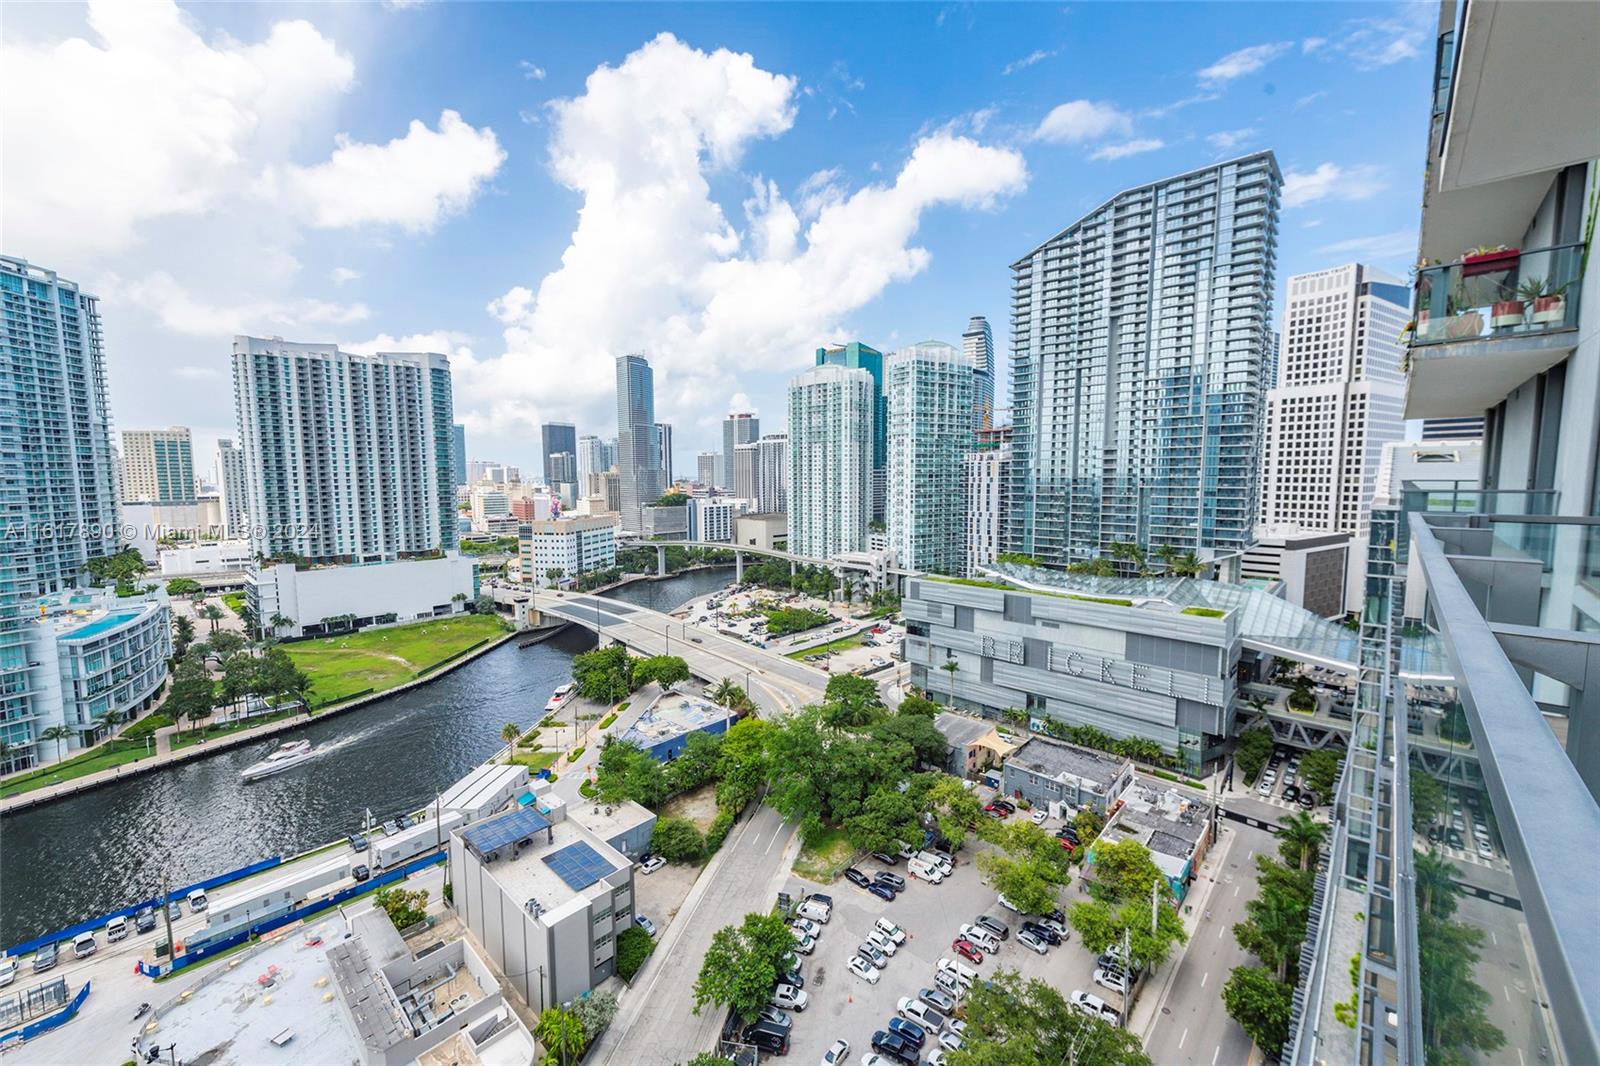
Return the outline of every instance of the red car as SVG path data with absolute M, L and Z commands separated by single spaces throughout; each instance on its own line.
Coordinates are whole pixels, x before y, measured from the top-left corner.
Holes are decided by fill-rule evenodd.
M 1057 838 L 1062 848 L 1068 852 L 1069 854 L 1075 851 L 1076 845 L 1074 842 L 1065 838 Z
M 967 937 L 957 937 L 952 944 L 952 949 L 972 963 L 981 964 L 983 960 L 983 954 Z
M 994 801 L 985 806 L 984 810 L 995 817 L 1002 819 L 1009 817 L 1015 809 L 1011 805 L 998 801 Z

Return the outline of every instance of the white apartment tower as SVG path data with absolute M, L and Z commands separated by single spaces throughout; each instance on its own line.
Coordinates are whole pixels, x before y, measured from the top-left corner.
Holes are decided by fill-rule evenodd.
M 1306 529 L 1364 535 L 1384 444 L 1404 437 L 1404 384 L 1399 337 L 1409 315 L 1409 294 L 1404 282 L 1370 267 L 1354 263 L 1289 278 L 1276 386 L 1268 391 L 1260 519 L 1267 526 L 1290 524 Z
M 665 469 L 661 453 L 661 434 L 654 420 L 653 370 L 643 355 L 629 354 L 616 358 L 616 384 L 618 439 L 617 467 L 620 477 L 622 529 L 635 533 L 642 529 L 642 508 L 657 501 L 663 495 Z
M 871 509 L 875 384 L 869 371 L 823 364 L 794 377 L 789 386 L 789 436 L 788 543 L 791 553 L 827 559 L 841 552 L 865 550 Z
M 176 427 L 154 430 L 123 430 L 122 435 L 122 501 L 170 504 L 193 504 L 196 498 L 191 435 L 188 427 Z
M 763 435 L 756 443 L 756 468 L 754 504 L 758 513 L 786 513 L 788 508 L 787 482 L 788 478 L 788 435 L 784 433 Z
M 894 551 L 903 567 L 945 574 L 960 574 L 964 568 L 965 506 L 964 460 L 973 443 L 973 364 L 967 354 L 945 343 L 926 341 L 890 353 L 885 364 L 888 455 L 886 511 L 889 550 Z
M 720 461 L 720 454 L 711 452 L 699 452 L 696 457 L 696 483 L 709 488 L 720 484 L 718 469 Z
M 733 455 L 733 466 L 731 484 L 735 497 L 755 501 L 759 497 L 760 457 L 759 443 L 753 441 L 735 445 Z
M 230 439 L 219 439 L 217 448 L 216 465 L 221 508 L 225 534 L 229 538 L 248 537 L 248 499 L 244 452 Z
M 1106 556 L 1117 541 L 1207 554 L 1245 548 L 1257 515 L 1265 359 L 1269 347 L 1281 174 L 1270 151 L 1216 164 L 1121 192 L 1012 264 L 1012 392 L 1013 454 L 1008 549 L 1056 563 Z
M 237 423 L 244 456 L 252 545 L 259 555 L 277 556 L 288 552 L 314 561 L 355 563 L 391 560 L 456 547 L 457 527 L 452 466 L 452 398 L 449 359 L 439 353 L 350 354 L 332 344 L 289 343 L 280 338 L 235 337 L 233 363 Z
M 973 576 L 979 567 L 994 562 L 1004 547 L 1004 533 L 1007 516 L 1011 453 L 1009 426 L 980 433 L 976 450 L 969 452 L 964 459 L 965 531 L 964 576 Z

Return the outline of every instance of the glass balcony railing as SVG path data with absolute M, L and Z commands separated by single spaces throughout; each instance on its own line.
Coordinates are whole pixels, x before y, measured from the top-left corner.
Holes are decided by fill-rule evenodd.
M 1534 250 L 1506 250 L 1465 257 L 1461 262 L 1428 267 L 1419 271 L 1415 288 L 1416 319 L 1409 340 L 1412 347 L 1461 341 L 1539 335 L 1577 328 L 1583 244 L 1575 243 Z

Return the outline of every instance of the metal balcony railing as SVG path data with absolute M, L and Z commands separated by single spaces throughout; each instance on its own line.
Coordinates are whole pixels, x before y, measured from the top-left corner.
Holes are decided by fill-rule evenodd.
M 1533 250 L 1503 250 L 1465 257 L 1459 262 L 1420 269 L 1415 286 L 1415 323 L 1408 342 L 1414 347 L 1454 342 L 1548 334 L 1578 328 L 1578 302 L 1584 245 L 1580 242 Z

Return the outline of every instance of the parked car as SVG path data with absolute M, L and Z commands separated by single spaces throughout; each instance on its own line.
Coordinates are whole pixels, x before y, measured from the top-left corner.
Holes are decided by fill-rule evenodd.
M 1063 941 L 1069 938 L 1069 931 L 1063 917 L 1058 917 L 1053 914 L 1039 918 L 1038 924 L 1056 933 Z
M 1080 840 L 1079 834 L 1075 827 L 1069 824 L 1058 830 L 1056 834 L 1058 838 L 1070 841 L 1074 844 L 1078 844 Z
M 347 837 L 347 841 L 352 850 L 357 851 L 365 851 L 368 847 L 368 843 L 365 837 L 358 833 L 352 833 Z
M 888 902 L 892 902 L 896 897 L 896 893 L 891 887 L 884 883 L 875 881 L 867 886 L 867 891 L 876 896 Z
M 952 943 L 952 950 L 967 960 L 976 964 L 981 964 L 983 960 L 983 954 L 972 941 L 964 937 L 957 937 Z
M 960 1050 L 963 1045 L 963 1041 L 961 1036 L 954 1032 L 946 1031 L 938 1035 L 938 1042 L 944 1050 L 953 1052 Z
M 396 821 L 392 819 L 384 822 L 381 827 L 382 831 L 385 835 L 395 835 L 400 831 L 400 827 Z
M 6 987 L 14 982 L 18 971 L 18 965 L 16 959 L 12 957 L 0 958 L 0 987 Z
M 402 814 L 395 819 L 401 829 L 408 829 L 414 827 L 415 821 L 408 815 Z
M 984 807 L 985 812 L 999 819 L 1003 819 L 1007 818 L 1015 811 L 1010 805 L 999 801 L 993 801 Z
M 1274 784 L 1272 780 L 1268 779 L 1263 779 L 1256 789 L 1259 796 L 1266 797 L 1270 796 L 1273 790 Z
M 1015 913 L 1020 914 L 1022 913 L 1019 908 L 1002 893 L 998 895 L 998 901 L 1001 906 Z
M 656 928 L 651 920 L 645 915 L 636 913 L 634 917 L 634 925 L 645 931 L 652 939 L 656 934 Z
M 1057 945 L 1061 942 L 1062 938 L 1059 932 L 1040 921 L 1025 921 L 1021 927 L 1021 931 L 1029 933 L 1051 946 Z
M 872 858 L 886 865 L 896 865 L 900 860 L 900 858 L 887 852 L 879 851 L 871 853 Z
M 1314 794 L 1309 790 L 1303 789 L 1300 794 L 1298 800 L 1299 805 L 1308 810 L 1313 809 L 1316 805 L 1316 800 Z
M 797 959 L 790 955 L 787 961 L 792 964 L 780 974 L 778 983 L 786 983 L 802 989 L 805 985 L 804 976 Z
M 874 1033 L 871 1039 L 871 1047 L 893 1062 L 903 1064 L 903 1066 L 914 1066 L 919 1061 L 916 1051 L 902 1036 L 880 1029 Z
M 888 1031 L 899 1035 L 916 1048 L 920 1050 L 926 1043 L 928 1035 L 927 1031 L 915 1022 L 904 1018 L 895 1017 L 887 1022 Z
M 974 924 L 982 927 L 1001 940 L 1007 939 L 1010 934 L 1009 927 L 1003 922 L 987 914 L 980 915 L 974 920 Z
M 948 1015 L 955 1011 L 956 1005 L 954 997 L 946 991 L 938 988 L 921 988 L 918 993 L 918 998 L 943 1013 Z
M 876 984 L 880 977 L 880 969 L 859 955 L 851 957 L 847 963 L 847 968 L 855 975 L 871 984 Z
M 118 915 L 108 920 L 106 926 L 107 942 L 111 943 L 119 941 L 127 937 L 129 933 L 129 927 L 126 917 Z
M 1093 974 L 1093 982 L 1125 996 L 1128 989 L 1127 979 L 1122 970 L 1115 968 L 1110 969 L 1096 968 Z
M 1030 817 L 1032 821 L 1035 825 L 1041 825 L 1046 821 L 1048 814 L 1046 809 L 1041 807 L 1033 810 Z
M 886 967 L 887 955 L 879 948 L 869 942 L 864 942 L 857 947 L 856 955 L 871 963 L 877 968 L 882 969 Z
M 872 882 L 866 875 L 853 867 L 848 867 L 843 871 L 843 875 L 847 880 L 861 888 L 866 888 L 870 886 Z
M 1486 860 L 1490 860 L 1494 859 L 1495 855 L 1494 849 L 1486 842 L 1481 839 L 1477 841 L 1476 850 L 1479 857 Z
M 925 1002 L 912 997 L 901 997 L 897 1003 L 896 1012 L 902 1017 L 918 1023 L 935 1032 L 944 1027 L 945 1019 L 941 1013 Z
M 640 866 L 641 872 L 647 875 L 657 871 L 666 865 L 666 860 L 659 856 L 653 855 L 646 855 L 641 861 Z
M 894 940 L 875 928 L 867 933 L 867 941 L 888 957 L 892 957 L 896 954 L 898 947 Z
M 814 952 L 816 945 L 816 939 L 810 936 L 796 933 L 796 946 L 794 950 L 801 955 L 809 955 Z
M 997 950 L 998 942 L 994 936 L 982 927 L 971 924 L 964 924 L 959 927 L 959 936 L 968 939 L 981 950 L 992 953 Z
M 884 917 L 880 917 L 875 920 L 874 928 L 893 941 L 897 945 L 902 944 L 906 938 L 906 934 L 898 925 Z
M 943 973 L 952 973 L 969 989 L 978 976 L 977 971 L 960 961 L 942 957 L 937 964 L 937 971 Z
M 876 874 L 874 880 L 879 883 L 886 884 L 897 892 L 905 890 L 906 882 L 904 878 L 899 875 L 887 871 L 883 871 Z
M 134 917 L 134 926 L 137 933 L 142 934 L 154 930 L 157 924 L 157 918 L 153 908 L 149 906 L 143 906 L 136 911 Z
M 792 929 L 804 935 L 819 936 L 821 931 L 821 926 L 810 920 L 803 918 L 796 918 L 790 924 Z
M 35 953 L 32 968 L 34 973 L 43 973 L 55 967 L 59 959 L 58 946 L 54 943 L 49 943 L 40 947 Z
M 799 916 L 812 921 L 827 924 L 831 915 L 831 908 L 824 905 L 817 901 L 808 899 L 800 905 L 797 912 Z
M 745 1028 L 743 1035 L 744 1041 L 762 1051 L 773 1055 L 782 1056 L 787 1054 L 790 1046 L 789 1030 L 774 1026 L 764 1022 L 756 1022 Z
M 808 902 L 814 902 L 825 907 L 831 912 L 834 904 L 834 899 L 830 895 L 814 892 L 809 894 L 804 898 Z
M 177 900 L 172 900 L 168 902 L 167 911 L 169 919 L 174 920 L 180 919 L 183 915 L 181 902 Z
M 1017 943 L 1041 955 L 1046 954 L 1048 947 L 1046 941 L 1035 932 L 1033 928 L 1026 927 L 1017 934 Z
M 840 1039 L 834 1041 L 823 1055 L 820 1061 L 820 1066 L 842 1066 L 847 1062 L 850 1046 L 846 1040 Z
M 758 1020 L 772 1024 L 785 1029 L 792 1028 L 792 1020 L 789 1014 L 775 1007 L 769 1005 L 761 1008 L 758 1014 Z
M 87 958 L 95 954 L 98 944 L 93 932 L 86 932 L 77 936 L 73 942 L 73 948 L 74 956 L 79 959 Z
M 786 983 L 780 983 L 774 990 L 769 1004 L 777 1008 L 803 1012 L 809 1003 L 809 994 L 801 989 Z
M 1296 785 L 1290 784 L 1285 786 L 1282 793 L 1282 798 L 1287 802 L 1297 802 L 1300 792 L 1299 788 Z
M 1120 1013 L 1099 996 L 1079 990 L 1074 990 L 1069 997 L 1069 1003 L 1075 1008 L 1092 1017 L 1098 1017 L 1113 1025 L 1120 1025 Z
M 969 989 L 953 972 L 943 970 L 936 972 L 933 980 L 938 989 L 943 991 L 953 999 L 959 999 L 964 997 Z

